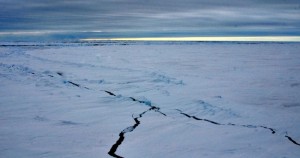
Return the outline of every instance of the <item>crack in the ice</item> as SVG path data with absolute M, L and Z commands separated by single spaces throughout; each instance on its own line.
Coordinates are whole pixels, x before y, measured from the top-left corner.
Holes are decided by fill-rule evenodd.
M 276 130 L 272 128 L 264 126 L 258 126 L 262 128 L 269 129 L 272 133 L 273 134 L 277 133 L 276 132 Z
M 58 72 L 56 73 L 60 76 L 63 76 L 63 73 L 62 72 Z
M 239 126 L 249 128 L 262 128 L 270 130 L 272 134 L 275 134 L 276 132 L 276 130 L 272 128 L 264 126 L 258 125 L 259 126 L 253 125 L 241 125 L 230 123 L 226 124 L 228 125 L 235 126 Z
M 65 81 L 65 83 L 69 83 L 73 85 L 74 86 L 84 88 L 90 90 L 90 88 L 86 87 L 82 87 L 80 84 L 72 82 L 73 81 Z M 50 77 L 51 77 L 51 76 L 50 75 Z
M 293 139 L 289 136 L 288 135 L 286 131 L 285 137 L 294 144 L 300 146 L 300 144 L 298 143 Z
M 254 125 L 240 125 L 232 123 L 229 123 L 225 124 L 216 122 L 211 120 L 199 118 L 198 117 L 187 114 L 178 109 L 174 109 L 180 112 L 180 114 L 181 114 L 189 118 L 192 118 L 196 120 L 204 121 L 217 125 L 221 125 L 236 126 L 244 127 L 249 128 L 262 128 L 270 130 L 273 133 L 271 134 L 275 134 L 276 132 L 276 130 L 272 128 L 264 126 L 258 125 L 260 126 Z
M 69 83 L 77 87 L 80 87 L 80 85 L 71 81 L 66 81 Z
M 199 118 L 195 116 L 192 116 L 182 112 L 182 111 L 178 109 L 174 109 L 180 112 L 180 114 L 181 114 L 189 118 L 193 118 L 193 119 L 201 121 L 205 121 L 216 125 L 224 125 L 226 124 L 221 124 L 217 122 L 206 119 Z
M 109 95 L 116 96 L 115 94 L 109 91 L 105 91 L 107 90 L 103 91 L 109 94 Z
M 135 123 L 133 126 L 130 126 L 126 128 L 119 133 L 119 138 L 114 145 L 113 145 L 108 153 L 110 156 L 118 158 L 123 158 L 123 157 L 116 154 L 116 152 L 119 146 L 121 145 L 125 138 L 125 135 L 126 133 L 134 131 L 135 128 L 139 126 L 140 122 L 138 119 L 142 117 L 143 115 L 152 110 L 155 110 L 155 107 L 152 107 L 147 110 L 139 114 L 138 117 L 133 117 L 133 114 L 132 117 L 134 119 Z
M 236 126 L 250 128 L 262 128 L 270 130 L 273 133 L 271 134 L 275 134 L 277 130 L 273 128 L 268 127 L 259 125 L 258 126 L 256 125 L 241 125 L 230 123 L 224 124 L 213 121 L 206 119 L 198 118 L 198 117 L 187 114 L 178 109 L 174 109 L 180 112 L 180 114 L 181 114 L 189 118 L 192 118 L 196 120 L 204 121 L 217 125 L 232 126 Z M 286 131 L 285 137 L 291 142 L 296 145 L 300 146 L 300 144 L 293 139 L 292 137 L 288 136 L 288 135 Z
M 139 115 L 139 117 L 134 118 L 134 119 L 136 123 L 132 126 L 131 126 L 125 129 L 119 134 L 120 138 L 118 140 L 112 147 L 108 154 L 114 157 L 121 158 L 123 158 L 122 157 L 115 154 L 116 151 L 118 147 L 124 140 L 125 139 L 124 134 L 128 132 L 132 132 L 140 123 L 141 122 L 137 119 L 142 117 L 142 115 L 151 110 L 153 110 L 165 116 L 167 116 L 166 114 L 160 111 L 160 107 L 153 106 L 150 101 L 146 101 L 135 99 L 137 98 L 129 97 L 132 101 L 142 103 L 140 104 L 144 104 L 150 107 L 151 108 L 146 111 L 145 111 Z M 199 118 L 195 116 L 191 116 L 191 115 L 185 113 L 178 109 L 174 109 L 180 112 L 180 114 L 181 114 L 189 118 L 193 118 L 195 120 L 208 122 L 217 125 L 238 126 L 242 127 L 251 128 L 262 128 L 270 130 L 273 133 L 271 134 L 275 134 L 276 133 L 276 129 L 264 126 L 258 125 L 260 126 L 252 125 L 240 125 L 231 123 L 225 124 L 219 123 L 211 120 Z M 297 142 L 291 137 L 286 133 L 285 137 L 291 142 L 296 145 L 300 146 L 300 144 Z M 81 85 L 71 81 L 65 81 L 75 86 L 80 88 L 80 87 L 84 88 L 88 90 L 92 90 L 90 88 L 86 87 L 82 87 Z M 103 91 L 107 93 L 108 94 L 114 96 L 118 96 L 112 92 L 105 90 Z M 64 76 L 62 72 L 58 72 L 56 73 L 60 76 Z M 33 75 L 37 74 L 33 72 L 28 72 L 31 73 Z M 52 75 L 47 75 L 50 77 L 55 77 Z M 126 129 L 130 130 L 125 132 Z

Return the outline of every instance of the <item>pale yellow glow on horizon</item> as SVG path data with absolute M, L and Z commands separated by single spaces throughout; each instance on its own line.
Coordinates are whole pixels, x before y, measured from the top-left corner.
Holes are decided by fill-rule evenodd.
M 240 37 L 153 37 L 133 38 L 90 38 L 82 39 L 80 40 L 87 41 L 101 41 L 105 40 L 114 41 L 214 41 L 239 41 L 243 42 L 243 41 L 248 42 L 255 41 L 260 42 L 258 41 L 265 42 L 300 42 L 300 36 L 242 36 Z

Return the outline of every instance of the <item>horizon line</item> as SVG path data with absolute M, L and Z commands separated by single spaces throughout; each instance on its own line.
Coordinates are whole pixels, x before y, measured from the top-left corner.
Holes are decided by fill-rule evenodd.
M 217 42 L 231 42 L 229 41 L 236 42 L 300 42 L 300 36 L 201 36 L 197 37 L 136 37 L 116 38 L 84 38 L 79 40 L 86 41 L 171 41 L 169 42 L 176 41 L 187 41 L 194 42 L 192 41 Z

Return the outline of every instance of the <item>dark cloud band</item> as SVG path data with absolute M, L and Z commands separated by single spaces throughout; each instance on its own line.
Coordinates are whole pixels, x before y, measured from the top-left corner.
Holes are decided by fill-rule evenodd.
M 221 0 L 189 0 L 185 1 L 179 0 L 148 1 L 144 0 L 102 0 L 98 1 L 94 0 L 85 1 L 73 0 L 60 1 L 52 0 L 29 0 L 25 1 L 21 0 L 0 0 L 0 32 L 37 31 L 53 32 L 57 31 L 76 32 L 81 35 L 84 32 L 93 32 L 101 30 L 103 32 L 127 32 L 126 34 L 134 31 L 140 33 L 140 36 L 145 36 L 146 33 L 167 34 L 169 33 L 206 35 L 219 33 L 220 34 L 231 34 L 235 35 L 252 34 L 289 34 L 300 35 L 300 21 L 298 20 L 300 16 L 300 0 L 267 0 L 263 1 L 255 0 L 233 0 L 229 1 Z

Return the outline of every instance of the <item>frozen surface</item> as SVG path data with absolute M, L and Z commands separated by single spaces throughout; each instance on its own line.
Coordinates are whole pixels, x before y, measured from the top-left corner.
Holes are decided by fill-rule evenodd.
M 143 157 L 231 157 L 267 157 L 280 158 L 284 157 L 295 158 L 300 156 L 300 43 L 151 43 L 114 43 L 105 42 L 101 43 L 51 43 L 3 43 L 0 48 L 0 158 L 22 158 L 62 158 L 80 158 L 124 157 L 128 158 Z

